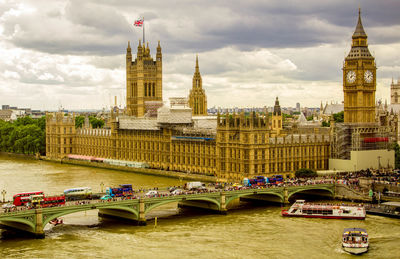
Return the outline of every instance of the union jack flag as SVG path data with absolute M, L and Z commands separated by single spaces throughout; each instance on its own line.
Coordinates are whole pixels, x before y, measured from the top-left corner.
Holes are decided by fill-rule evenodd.
M 144 20 L 142 19 L 137 19 L 139 20 L 135 20 L 134 25 L 135 26 L 140 27 L 144 26 L 143 25 Z

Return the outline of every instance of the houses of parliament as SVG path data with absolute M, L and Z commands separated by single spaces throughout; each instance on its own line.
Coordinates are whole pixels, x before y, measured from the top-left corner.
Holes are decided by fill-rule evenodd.
M 361 23 L 360 13 L 357 26 L 352 38 L 352 47 L 343 68 L 344 112 L 345 123 L 350 130 L 350 142 L 344 145 L 339 130 L 332 128 L 298 126 L 289 128 L 283 127 L 283 117 L 277 96 L 273 112 L 270 116 L 267 111 L 260 113 L 218 114 L 214 116 L 207 116 L 207 97 L 203 87 L 198 57 L 196 56 L 192 86 L 188 98 L 170 98 L 168 106 L 163 103 L 162 92 L 162 49 L 159 41 L 154 60 L 149 47 L 139 41 L 135 58 L 132 53 L 129 41 L 126 53 L 126 110 L 112 109 L 106 128 L 92 129 L 87 122 L 82 128 L 75 128 L 75 119 L 73 114 L 49 113 L 46 118 L 46 156 L 50 159 L 64 159 L 71 155 L 91 156 L 98 158 L 143 162 L 156 169 L 188 172 L 215 176 L 219 179 L 237 181 L 247 177 L 278 174 L 293 175 L 296 170 L 303 168 L 318 170 L 328 170 L 330 157 L 346 159 L 347 154 L 340 154 L 340 144 L 354 150 L 358 146 L 354 143 L 362 140 L 359 133 L 367 131 L 370 137 L 393 130 L 387 121 L 383 123 L 376 122 L 375 100 L 376 82 L 376 69 L 374 59 L 368 51 L 367 38 Z

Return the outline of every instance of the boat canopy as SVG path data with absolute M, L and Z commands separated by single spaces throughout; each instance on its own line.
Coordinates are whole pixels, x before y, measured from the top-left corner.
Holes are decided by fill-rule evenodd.
M 343 232 L 343 234 L 349 235 L 350 234 L 357 234 L 355 233 L 360 234 L 367 235 L 367 233 L 366 229 L 360 228 L 345 228 Z
M 385 203 L 380 203 L 383 205 L 395 207 L 400 207 L 400 202 L 383 202 Z

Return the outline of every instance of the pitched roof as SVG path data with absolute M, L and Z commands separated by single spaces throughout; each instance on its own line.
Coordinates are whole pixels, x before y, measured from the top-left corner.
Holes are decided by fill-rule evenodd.
M 364 30 L 361 19 L 361 12 L 359 8 L 359 11 L 358 22 L 354 33 L 353 34 L 352 38 L 365 37 L 366 39 L 367 35 Z

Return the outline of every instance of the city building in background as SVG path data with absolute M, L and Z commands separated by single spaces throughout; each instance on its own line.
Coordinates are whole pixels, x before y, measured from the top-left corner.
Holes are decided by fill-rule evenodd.
M 2 105 L 2 109 L 0 111 L 0 120 L 8 121 L 12 121 L 17 120 L 17 119 L 22 117 L 29 116 L 33 118 L 39 118 L 43 116 L 45 116 L 45 112 L 43 112 L 39 110 L 33 110 L 30 108 L 19 108 L 14 106 L 6 105 Z

